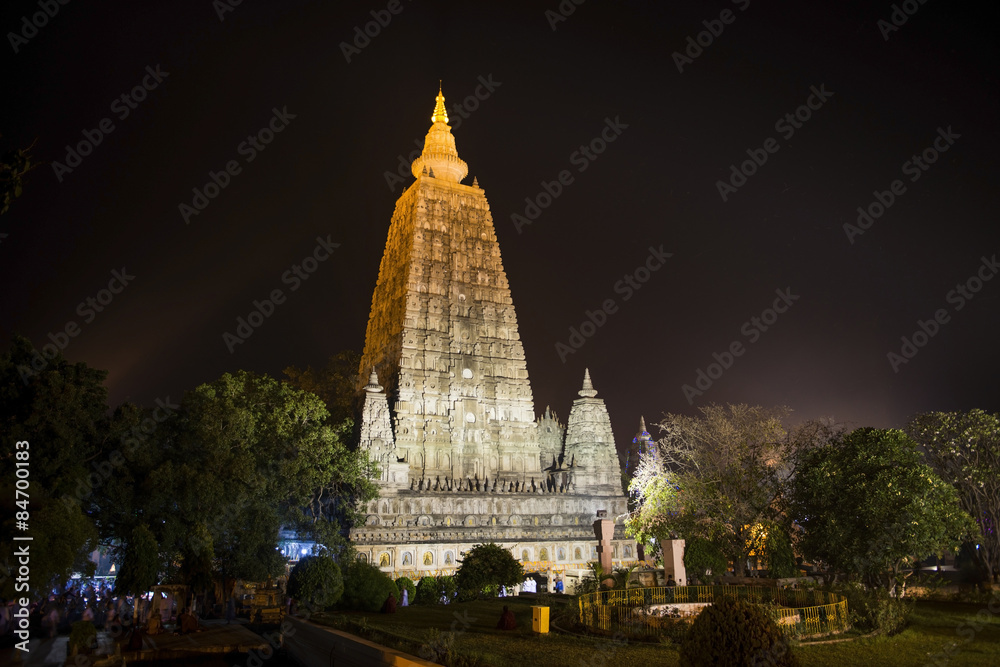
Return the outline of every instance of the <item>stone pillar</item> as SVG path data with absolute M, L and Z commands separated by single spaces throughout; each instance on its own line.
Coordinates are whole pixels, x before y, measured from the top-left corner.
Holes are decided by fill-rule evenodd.
M 664 577 L 665 581 L 671 573 L 677 585 L 687 585 L 687 581 L 686 572 L 683 560 L 685 545 L 685 540 L 662 540 L 661 545 L 664 567 Z
M 598 542 L 597 551 L 600 564 L 603 571 L 606 575 L 610 575 L 613 569 L 612 564 L 612 553 L 611 540 L 614 534 L 614 521 L 607 519 L 599 519 L 594 522 L 593 526 Z

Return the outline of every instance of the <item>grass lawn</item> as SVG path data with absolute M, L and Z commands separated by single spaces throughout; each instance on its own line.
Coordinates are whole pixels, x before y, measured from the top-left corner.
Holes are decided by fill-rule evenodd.
M 1000 613 L 992 615 L 986 605 L 952 602 L 918 601 L 906 630 L 890 638 L 860 639 L 850 642 L 812 646 L 801 646 L 794 649 L 804 667 L 844 665 L 896 665 L 903 666 L 946 665 L 950 667 L 1000 665 Z M 994 610 L 1000 611 L 995 601 Z
M 384 634 L 371 639 L 386 644 L 396 643 L 396 647 L 419 656 L 420 646 L 431 644 L 443 648 L 453 627 L 455 633 L 451 652 L 467 659 L 457 664 L 498 667 L 520 667 L 528 663 L 550 667 L 593 665 L 629 665 L 638 664 L 672 666 L 678 664 L 678 652 L 670 645 L 640 644 L 617 645 L 609 640 L 592 639 L 552 632 L 544 637 L 531 632 L 531 605 L 538 602 L 525 598 L 509 598 L 505 600 L 463 603 L 441 606 L 421 606 L 399 607 L 395 615 L 367 614 L 353 612 L 317 614 L 312 620 L 357 633 L 356 623 L 363 618 L 368 627 Z M 794 646 L 793 650 L 804 666 L 879 665 L 917 666 L 946 664 L 950 667 L 970 665 L 1000 665 L 1000 613 L 991 615 L 985 605 L 947 602 L 920 601 L 917 605 L 906 631 L 889 638 L 863 638 L 844 643 Z M 504 603 L 509 605 L 518 622 L 518 630 L 506 632 L 495 629 Z M 551 612 L 555 620 L 572 599 L 564 598 L 565 602 L 555 601 Z

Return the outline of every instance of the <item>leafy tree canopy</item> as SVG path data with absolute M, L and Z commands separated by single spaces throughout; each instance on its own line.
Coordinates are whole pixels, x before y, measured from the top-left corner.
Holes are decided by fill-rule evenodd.
M 497 597 L 502 586 L 511 588 L 524 581 L 524 572 L 521 563 L 506 549 L 494 543 L 477 544 L 462 554 L 461 563 L 455 577 L 458 589 L 476 596 Z
M 800 545 L 806 557 L 823 561 L 837 571 L 860 576 L 869 588 L 882 587 L 894 591 L 904 566 L 911 557 L 921 557 L 944 550 L 954 550 L 975 527 L 968 515 L 961 509 L 956 491 L 923 462 L 915 443 L 902 431 L 861 428 L 850 433 L 841 440 L 806 453 L 794 483 L 793 513 L 804 530 Z
M 0 357 L 0 436 L 6 445 L 0 453 L 0 509 L 3 513 L 0 545 L 0 597 L 15 597 L 13 573 L 17 567 L 13 534 L 31 535 L 31 594 L 37 598 L 66 582 L 74 572 L 92 574 L 94 567 L 88 556 L 97 546 L 97 530 L 78 498 L 103 479 L 103 464 L 108 450 L 110 427 L 107 410 L 106 372 L 93 369 L 82 363 L 71 364 L 58 354 L 46 359 L 25 337 L 15 337 L 9 350 Z M 16 495 L 17 461 L 28 463 L 28 485 L 21 496 Z M 17 512 L 27 512 L 28 531 L 21 531 L 17 525 Z
M 938 412 L 919 415 L 907 426 L 907 431 L 924 450 L 929 464 L 944 480 L 954 486 L 958 492 L 962 508 L 979 524 L 978 551 L 981 568 L 986 575 L 1000 572 L 1000 416 L 980 410 L 972 410 L 965 413 L 956 412 L 948 413 Z

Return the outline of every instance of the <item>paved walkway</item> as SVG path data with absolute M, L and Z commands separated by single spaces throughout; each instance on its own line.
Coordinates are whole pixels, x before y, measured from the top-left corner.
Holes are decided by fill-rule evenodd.
M 144 638 L 143 650 L 137 651 L 123 650 L 121 655 L 129 663 L 159 659 L 181 659 L 208 654 L 247 653 L 251 650 L 263 650 L 267 643 L 259 636 L 244 626 L 245 621 L 239 620 L 231 624 L 221 621 L 201 621 L 202 632 L 186 635 L 164 634 Z M 23 665 L 27 667 L 44 667 L 63 666 L 67 660 L 68 636 L 64 635 L 49 639 L 30 639 L 28 653 L 12 648 L 0 650 L 0 665 Z M 102 630 L 97 635 L 98 645 L 97 656 L 106 658 L 114 655 L 116 648 L 114 640 L 110 634 Z

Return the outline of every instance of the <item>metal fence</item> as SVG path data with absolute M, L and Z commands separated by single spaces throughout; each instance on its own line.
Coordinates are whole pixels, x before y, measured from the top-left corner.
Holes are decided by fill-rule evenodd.
M 643 635 L 679 638 L 685 632 L 697 609 L 669 609 L 660 605 L 677 605 L 695 603 L 711 603 L 724 596 L 764 605 L 783 633 L 788 636 L 801 636 L 841 632 L 849 628 L 847 601 L 842 595 L 818 590 L 787 589 L 747 586 L 678 586 L 674 587 L 640 587 L 623 590 L 602 591 L 579 596 L 579 621 L 590 629 L 602 632 L 623 632 L 628 635 Z

